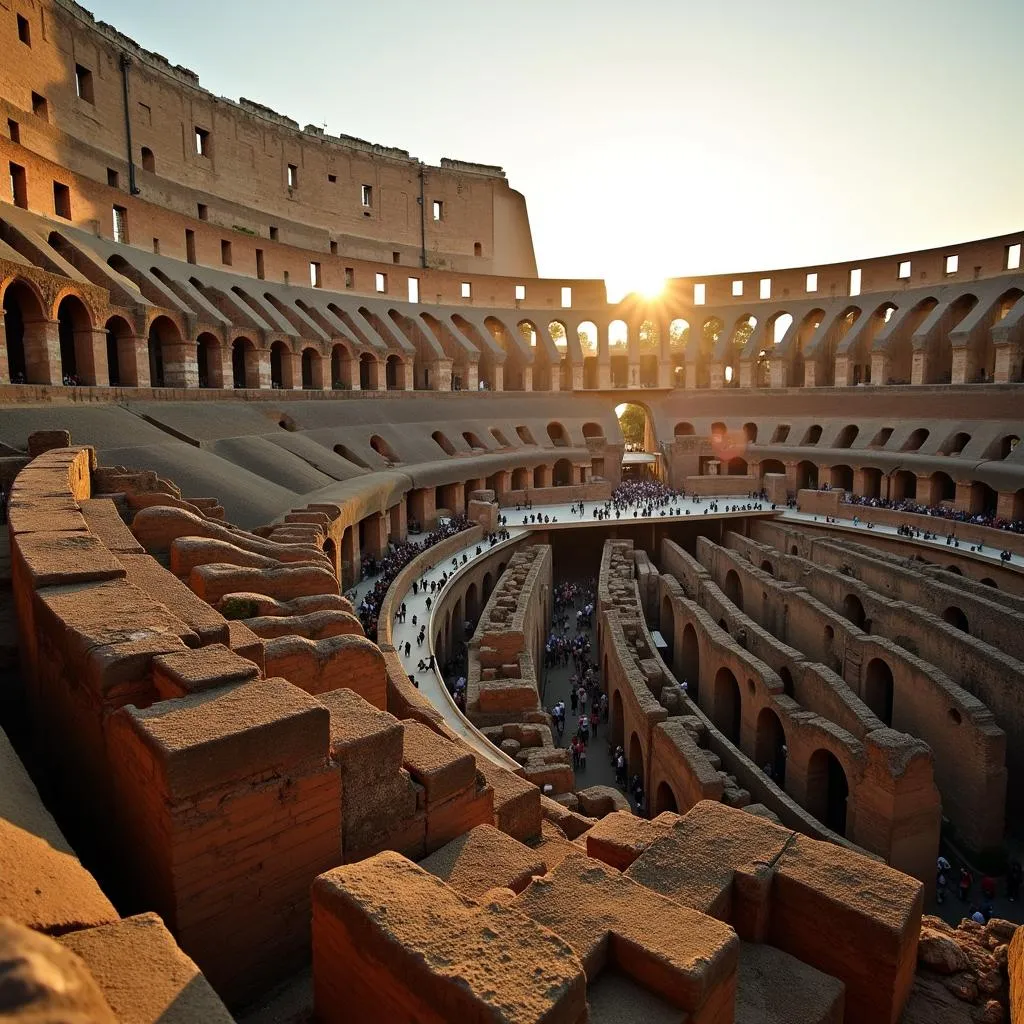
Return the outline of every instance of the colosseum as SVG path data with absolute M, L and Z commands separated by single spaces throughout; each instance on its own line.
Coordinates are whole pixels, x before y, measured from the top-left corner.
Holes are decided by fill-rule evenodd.
M 661 296 L 608 302 L 604 281 L 539 278 L 526 204 L 500 167 L 446 159 L 438 164 L 206 92 L 197 75 L 136 43 L 69 0 L 0 1 L 0 144 L 11 188 L 0 197 L 0 481 L 7 518 L 0 627 L 0 1015 L 4 1020 L 160 1024 L 347 1022 L 989 1024 L 1024 1019 L 1024 931 L 1018 933 L 1024 806 L 1024 424 L 1024 232 L 847 263 L 669 280 Z

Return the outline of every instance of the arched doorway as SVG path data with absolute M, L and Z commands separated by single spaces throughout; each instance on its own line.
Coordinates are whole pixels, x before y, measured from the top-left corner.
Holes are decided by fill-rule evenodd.
M 205 332 L 197 338 L 197 358 L 198 380 L 199 388 L 217 388 L 222 386 L 220 360 L 220 345 L 218 339 L 212 334 Z
M 828 828 L 843 837 L 846 833 L 847 801 L 849 793 L 848 783 L 842 765 L 831 751 L 819 747 L 812 755 L 808 763 L 807 776 L 807 809 Z
M 323 390 L 323 361 L 319 352 L 311 347 L 307 347 L 302 350 L 301 363 L 302 385 L 303 390 Z
M 252 341 L 244 337 L 237 337 L 232 344 L 232 382 L 234 389 L 259 388 L 259 367 L 258 354 Z
M 402 390 L 404 387 L 404 365 L 401 360 L 397 355 L 392 355 L 387 358 L 386 365 L 386 386 L 387 390 Z
M 623 438 L 624 448 L 622 471 L 622 480 L 660 479 L 662 475 L 659 445 L 651 416 L 647 407 L 631 402 L 616 406 L 615 411 Z
M 271 347 L 270 357 L 271 379 L 271 387 L 277 389 L 290 389 L 292 384 L 292 354 L 287 344 L 280 340 L 274 342 Z
M 466 594 L 466 618 L 475 626 L 479 618 L 480 611 L 479 602 L 479 592 L 477 584 L 474 582 L 469 585 Z
M 678 813 L 678 804 L 674 792 L 671 787 L 667 782 L 663 781 L 658 786 L 656 792 L 652 812 L 652 817 L 665 812 Z
M 347 390 L 352 388 L 352 357 L 345 345 L 337 343 L 332 347 L 331 358 L 331 387 L 335 390 Z
M 869 662 L 865 673 L 864 700 L 870 709 L 888 726 L 892 726 L 894 703 L 894 678 L 890 667 L 883 659 L 875 658 Z
M 763 707 L 759 713 L 756 726 L 755 757 L 756 764 L 780 786 L 785 787 L 786 743 L 784 729 L 777 713 L 771 707 Z
M 73 385 L 95 382 L 92 351 L 92 327 L 91 318 L 82 300 L 76 296 L 68 295 L 59 303 L 57 314 L 60 351 L 61 377 L 64 384 Z
M 738 610 L 743 611 L 743 602 L 742 585 L 739 576 L 735 569 L 730 569 L 727 574 L 725 580 L 724 592 L 727 598 Z
M 945 609 L 942 616 L 944 621 L 957 629 L 966 633 L 970 633 L 968 619 L 963 610 L 956 606 L 950 606 Z
M 36 368 L 37 360 L 33 360 L 33 367 L 29 368 L 26 356 L 26 331 L 45 320 L 41 301 L 32 287 L 21 281 L 15 281 L 4 292 L 3 304 L 6 348 L 8 365 L 8 378 L 11 383 L 52 383 L 45 379 L 45 366 Z
M 553 485 L 556 487 L 571 486 L 572 482 L 572 464 L 566 459 L 560 459 L 555 462 L 553 469 Z
M 680 655 L 682 680 L 686 682 L 689 696 L 696 701 L 699 695 L 700 665 L 699 643 L 695 629 L 692 624 L 687 623 L 683 632 Z
M 151 325 L 148 334 L 148 349 L 150 369 L 150 382 L 152 387 L 159 388 L 171 386 L 167 376 L 167 369 L 173 359 L 175 349 L 181 344 L 180 333 L 175 323 L 166 316 L 158 316 Z
M 105 324 L 106 338 L 107 378 L 111 387 L 138 383 L 130 379 L 130 369 L 127 379 L 122 379 L 122 352 L 126 354 L 125 367 L 131 367 L 134 361 L 131 354 L 133 348 L 131 327 L 121 316 L 113 316 Z
M 360 385 L 360 390 L 378 390 L 379 386 L 378 379 L 378 361 L 372 354 L 363 352 L 360 356 L 359 363 Z
M 866 614 L 863 605 L 858 597 L 854 594 L 848 594 L 844 599 L 842 609 L 842 615 L 860 629 L 864 629 L 866 621 Z
M 742 708 L 740 689 L 734 674 L 728 667 L 722 666 L 716 674 L 714 685 L 714 706 L 713 721 L 716 726 L 734 745 L 739 746 Z

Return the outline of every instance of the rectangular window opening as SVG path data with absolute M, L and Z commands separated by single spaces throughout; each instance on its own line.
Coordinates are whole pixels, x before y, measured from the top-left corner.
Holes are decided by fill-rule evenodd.
M 230 266 L 233 264 L 232 246 L 231 240 L 221 239 L 221 260 L 223 265 Z
M 298 185 L 298 169 L 297 165 L 289 164 L 287 167 L 287 184 L 289 188 L 296 188 Z
M 572 288 L 568 286 L 563 286 L 561 289 L 561 304 L 562 308 L 571 308 L 572 304 Z
M 9 165 L 10 187 L 13 204 L 19 208 L 28 209 L 27 182 L 27 175 L 24 167 L 11 161 Z
M 279 234 L 277 226 L 270 226 L 269 230 L 269 234 L 270 240 L 275 241 L 275 242 L 279 240 Z
M 328 182 L 332 184 L 337 183 L 337 176 L 334 174 L 328 174 Z
M 310 283 L 313 288 L 322 288 L 321 268 L 321 264 L 312 260 L 309 264 L 310 274 Z
M 378 271 L 375 275 L 375 288 L 377 292 L 382 294 L 387 292 L 387 274 Z
M 526 286 L 521 284 L 516 284 L 514 293 L 516 301 L 524 301 L 526 297 Z
M 401 255 L 399 251 L 392 251 L 392 260 L 393 264 L 400 264 L 401 259 Z
M 861 290 L 861 284 L 862 272 L 860 268 L 856 268 L 849 271 L 848 282 L 849 287 L 848 294 L 851 296 L 856 296 L 860 294 Z
M 432 203 L 432 218 L 434 222 L 439 222 L 443 220 L 444 206 L 443 201 L 435 200 Z
M 706 285 L 703 283 L 698 283 L 693 285 L 693 301 L 695 305 L 704 305 L 706 301 Z
M 957 273 L 958 269 L 959 258 L 957 254 L 946 255 L 945 262 L 945 275 L 952 275 Z
M 344 283 L 346 288 L 354 288 L 354 269 L 350 267 L 346 267 L 344 270 Z
M 900 261 L 898 265 L 898 278 L 902 280 L 910 279 L 912 272 L 912 268 L 911 261 Z
M 113 169 L 109 168 L 107 170 L 107 183 L 109 187 L 119 188 L 119 172 Z
M 338 242 L 334 240 L 329 242 L 330 253 L 333 257 L 338 255 Z
M 742 297 L 744 288 L 742 280 L 734 280 L 732 283 L 732 287 L 731 292 L 733 297 Z
M 461 297 L 465 299 L 470 299 L 472 296 L 472 286 L 470 282 L 461 282 Z
M 82 100 L 91 104 L 95 103 L 93 87 L 93 76 L 91 70 L 81 65 L 76 64 L 75 68 L 76 86 L 77 95 Z
M 264 251 L 258 248 L 255 250 L 256 258 L 256 270 L 257 278 L 261 280 L 265 279 L 265 268 Z
M 188 264 L 196 264 L 195 232 L 190 229 L 185 229 L 186 255 Z
M 474 257 L 482 257 L 482 244 L 479 242 L 474 242 Z
M 805 289 L 807 293 L 813 293 L 817 291 L 818 287 L 818 274 L 815 272 L 811 272 L 806 275 L 806 280 Z
M 48 106 L 47 101 L 42 95 L 32 91 L 31 95 L 32 111 L 34 115 L 39 117 L 44 120 L 48 120 Z
M 65 219 L 70 220 L 72 216 L 71 211 L 71 196 L 69 187 L 65 184 L 54 181 L 53 186 L 54 208 L 55 215 Z
M 202 221 L 208 221 L 208 205 L 203 203 L 197 203 L 197 217 Z
M 419 303 L 420 299 L 419 294 L 419 287 L 420 283 L 418 278 L 414 277 L 408 277 L 408 301 L 411 303 Z
M 1019 269 L 1021 265 L 1022 243 L 1014 243 L 1006 247 L 1006 264 L 1005 269 L 1010 270 Z
M 765 278 L 760 280 L 759 285 L 759 296 L 761 300 L 766 300 L 771 298 L 771 278 Z
M 159 255 L 160 251 L 160 242 L 159 238 L 155 237 L 153 239 L 153 253 Z
M 115 205 L 113 208 L 113 238 L 114 242 L 128 244 L 128 212 L 126 208 Z
M 197 155 L 208 157 L 210 154 L 210 135 L 209 131 L 198 126 L 194 126 L 195 138 L 195 146 Z
M 20 144 L 20 127 L 17 121 L 9 118 L 7 122 L 9 135 L 11 142 L 16 144 Z
M 361 187 L 361 198 L 362 206 L 367 209 L 372 208 L 373 198 L 373 189 L 371 185 L 363 184 Z
M 17 17 L 17 27 L 19 40 L 26 45 L 31 46 L 31 32 L 28 20 L 23 16 L 19 14 Z

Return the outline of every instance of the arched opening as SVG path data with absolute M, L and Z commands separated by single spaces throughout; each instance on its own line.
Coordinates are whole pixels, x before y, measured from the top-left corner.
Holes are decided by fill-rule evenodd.
M 954 456 L 959 455 L 964 449 L 971 439 L 971 435 L 963 431 L 955 433 L 946 439 L 940 447 L 939 451 L 941 455 Z
M 743 433 L 747 444 L 752 444 L 756 443 L 758 434 L 758 429 L 756 424 L 752 422 L 746 422 L 743 427 Z
M 917 451 L 920 449 L 929 436 L 929 430 L 924 428 L 918 428 L 911 433 L 901 450 L 906 452 Z
M 333 571 L 337 577 L 339 568 L 338 564 L 337 551 L 335 543 L 330 537 L 325 539 L 323 546 L 323 552 L 330 560 Z
M 677 813 L 679 808 L 675 795 L 670 785 L 667 782 L 663 781 L 658 785 L 652 810 L 652 816 L 656 816 L 664 812 Z
M 947 474 L 943 472 L 935 472 L 931 478 L 931 487 L 933 500 L 938 501 L 951 501 L 955 499 L 956 495 L 956 485 L 952 478 Z
M 831 484 L 833 488 L 837 488 L 848 492 L 852 492 L 854 475 L 851 467 L 846 465 L 840 465 L 831 467 Z
M 608 327 L 608 346 L 611 384 L 612 388 L 627 388 L 629 384 L 629 327 L 622 319 L 612 320 Z
M 360 355 L 359 362 L 360 390 L 379 390 L 378 371 L 378 360 L 370 353 L 365 352 Z
M 390 464 L 396 464 L 399 460 L 397 454 L 388 442 L 384 438 L 379 435 L 372 435 L 369 441 L 370 447 L 383 459 Z
M 849 790 L 845 773 L 838 759 L 828 750 L 819 747 L 812 755 L 808 763 L 807 776 L 807 809 L 828 828 L 839 835 L 845 836 L 846 828 L 847 804 Z
M 259 357 L 254 344 L 250 339 L 243 337 L 237 337 L 232 344 L 232 373 L 233 387 L 238 389 L 259 387 Z
M 892 491 L 890 498 L 897 501 L 912 499 L 917 499 L 917 475 L 909 470 L 900 470 L 892 476 Z
M 956 606 L 949 606 L 943 612 L 942 617 L 945 622 L 957 629 L 966 633 L 970 633 L 968 619 L 964 611 L 960 608 Z
M 552 421 L 547 426 L 547 434 L 552 444 L 556 447 L 564 447 L 569 446 L 570 442 L 569 436 L 567 430 L 561 423 Z
M 742 705 L 739 686 L 735 677 L 728 667 L 722 666 L 716 674 L 714 685 L 714 708 L 713 721 L 716 726 L 734 745 L 739 746 Z
M 997 508 L 998 494 L 992 487 L 980 481 L 975 481 L 971 484 L 970 493 L 970 512 L 975 515 L 994 516 Z
M 687 683 L 687 692 L 694 701 L 698 701 L 699 693 L 700 671 L 700 656 L 699 643 L 696 631 L 692 624 L 687 623 L 684 629 L 681 642 L 680 661 L 682 680 Z
M 270 357 L 271 379 L 271 386 L 276 389 L 291 388 L 291 351 L 285 342 L 279 340 L 274 342 L 271 347 Z
M 517 491 L 526 491 L 530 486 L 530 470 L 525 467 L 518 467 L 512 471 L 512 490 Z
M 323 386 L 322 367 L 322 359 L 319 352 L 310 347 L 302 350 L 301 361 L 302 389 L 307 390 L 322 390 Z
M 332 390 L 350 390 L 353 384 L 352 375 L 352 359 L 351 354 L 345 345 L 337 343 L 332 346 L 331 359 Z
M 124 383 L 138 383 L 136 382 L 122 381 L 121 365 L 123 350 L 128 358 L 125 365 L 132 365 L 131 350 L 133 346 L 132 331 L 128 323 L 120 315 L 109 318 L 105 326 L 106 337 L 107 375 L 110 386 L 120 386 Z
M 755 754 L 755 763 L 781 787 L 784 787 L 786 758 L 785 752 L 786 742 L 784 729 L 777 713 L 771 707 L 763 707 L 759 713 L 756 725 Z
M 26 333 L 45 320 L 42 304 L 35 290 L 23 281 L 15 281 L 4 292 L 3 305 L 9 381 L 16 384 L 48 382 L 45 377 L 45 362 L 41 366 L 39 359 L 33 359 L 31 370 L 28 365 L 26 357 L 27 342 Z
M 817 445 L 822 435 L 822 426 L 815 424 L 808 428 L 801 442 L 802 445 L 809 446 Z
M 612 696 L 611 731 L 611 741 L 613 746 L 623 745 L 624 741 L 624 716 L 623 703 L 620 691 L 616 689 Z
M 892 726 L 894 705 L 894 678 L 890 667 L 887 662 L 879 658 L 874 658 L 869 662 L 865 673 L 864 694 L 864 701 L 873 712 L 888 726 Z
M 180 344 L 181 338 L 177 327 L 174 322 L 165 316 L 157 316 L 151 325 L 148 334 L 148 351 L 150 367 L 150 381 L 152 387 L 159 388 L 168 386 L 165 376 L 166 372 L 166 365 L 169 361 L 167 357 L 172 354 L 174 346 Z
M 494 578 L 492 572 L 486 572 L 482 582 L 482 590 L 481 601 L 485 605 L 493 590 L 494 584 Z
M 795 692 L 793 679 L 790 670 L 785 666 L 781 666 L 779 670 L 780 679 L 782 680 L 784 692 L 787 696 L 794 697 Z
M 220 387 L 222 383 L 220 379 L 220 344 L 218 339 L 208 332 L 204 332 L 197 338 L 197 359 L 198 381 L 200 388 Z
M 805 460 L 798 463 L 796 473 L 796 479 L 797 489 L 817 489 L 818 485 L 818 471 L 817 466 L 813 463 Z
M 76 296 L 68 295 L 59 304 L 57 315 L 60 350 L 61 374 L 63 383 L 69 385 L 95 382 L 95 377 L 92 368 L 91 332 L 92 328 L 91 319 L 83 302 Z
M 584 438 L 590 440 L 590 439 L 604 441 L 605 437 L 604 429 L 599 423 L 589 422 L 584 424 L 582 430 Z
M 155 158 L 153 152 L 150 148 L 143 146 L 141 149 L 141 161 L 143 170 L 151 173 L 155 173 Z
M 857 595 L 853 594 L 848 594 L 844 599 L 842 607 L 842 615 L 860 629 L 863 629 L 866 621 L 866 614 L 862 603 Z
M 628 762 L 627 767 L 629 780 L 632 780 L 633 776 L 638 776 L 642 784 L 646 782 L 645 769 L 641 742 L 637 733 L 633 732 L 631 735 L 628 750 Z
M 681 437 L 694 436 L 695 434 L 695 429 L 692 423 L 686 422 L 676 423 L 674 430 L 674 435 L 677 439 Z
M 726 575 L 724 583 L 724 592 L 726 597 L 738 610 L 743 611 L 743 590 L 741 581 L 736 569 L 730 569 Z
M 998 586 L 995 580 L 989 577 L 982 577 L 979 582 L 983 585 L 996 589 L 998 589 Z
M 577 326 L 577 338 L 579 343 L 582 360 L 583 372 L 583 379 L 582 386 L 586 389 L 596 389 L 600 386 L 598 361 L 598 327 L 591 321 L 584 321 Z
M 560 459 L 555 462 L 553 469 L 553 486 L 558 487 L 570 486 L 572 483 L 572 466 L 568 459 Z
M 480 606 L 479 589 L 476 583 L 472 582 L 467 589 L 465 601 L 465 608 L 466 620 L 470 622 L 471 626 L 475 628 L 480 615 Z
M 405 366 L 399 356 L 395 355 L 391 355 L 387 357 L 385 369 L 386 385 L 386 390 L 404 390 L 404 374 Z
M 736 457 L 727 461 L 725 464 L 726 475 L 733 476 L 744 476 L 748 474 L 748 463 L 742 458 Z
M 439 431 L 434 431 L 431 436 L 433 440 L 447 455 L 451 456 L 455 455 L 455 449 L 453 444 L 443 432 Z
M 624 455 L 621 475 L 623 480 L 652 479 L 660 479 L 661 467 L 658 455 L 659 447 L 650 415 L 645 407 L 635 403 L 623 403 L 614 408 L 624 443 Z
M 859 433 L 859 428 L 854 425 L 846 425 L 837 436 L 834 443 L 834 447 L 839 448 L 850 448 L 857 437 Z
M 862 471 L 862 487 L 861 496 L 876 498 L 881 497 L 881 470 L 874 467 L 865 467 Z

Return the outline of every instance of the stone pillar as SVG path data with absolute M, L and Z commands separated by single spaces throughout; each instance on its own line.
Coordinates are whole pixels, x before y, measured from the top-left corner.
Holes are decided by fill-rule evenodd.
M 163 359 L 164 385 L 169 388 L 198 388 L 198 367 L 194 342 L 176 342 L 163 345 Z
M 119 373 L 121 386 L 147 388 L 151 386 L 148 348 L 148 341 L 146 337 L 135 335 L 123 335 L 117 339 Z
M 787 491 L 795 493 L 797 489 L 797 461 L 787 461 L 785 464 L 785 472 Z
M 533 390 L 532 376 L 533 372 L 532 366 L 525 366 L 523 370 L 523 385 L 522 390 L 525 392 L 529 392 Z
M 1022 346 L 1016 343 L 995 346 L 995 358 L 994 383 L 1009 383 L 1021 380 Z
M 465 388 L 469 391 L 477 391 L 479 386 L 479 367 L 476 361 L 467 365 Z
M 866 492 L 866 471 L 862 468 L 855 468 L 853 472 L 853 493 L 857 496 L 865 496 Z
M 269 389 L 272 387 L 271 366 L 271 359 L 269 349 L 264 349 L 257 352 L 258 360 L 257 367 L 258 379 L 257 387 L 261 389 Z M 358 391 L 359 383 L 357 376 L 352 387 Z M 245 384 L 249 385 L 248 378 Z
M 659 358 L 657 373 L 657 384 L 659 388 L 671 388 L 674 383 L 674 369 L 670 359 L 667 360 Z
M 698 384 L 697 369 L 697 364 L 692 362 L 687 362 L 685 366 L 685 387 L 688 391 L 697 389 Z
M 711 361 L 710 368 L 710 377 L 709 382 L 711 390 L 719 390 L 723 388 L 725 383 L 725 364 L 719 360 Z
M 62 385 L 60 352 L 59 326 L 57 321 L 40 320 L 24 324 L 24 348 L 26 368 L 26 383 L 37 384 Z
M 756 365 L 754 361 L 749 359 L 745 359 L 740 361 L 740 388 L 751 388 L 755 387 L 755 371 Z
M 927 352 L 923 350 L 915 350 L 913 354 L 912 367 L 911 384 L 917 386 L 927 383 L 929 357 Z
M 611 374 L 610 355 L 603 363 L 599 357 L 598 366 L 598 377 L 597 384 L 598 388 L 606 390 L 611 388 Z
M 511 472 L 507 470 L 500 470 L 494 474 L 492 478 L 494 482 L 493 487 L 496 499 L 499 503 L 502 497 L 507 491 L 511 489 Z
M 813 387 L 817 386 L 818 365 L 815 361 L 807 360 L 804 367 L 804 387 Z
M 849 357 L 842 355 L 837 355 L 835 362 L 835 387 L 846 387 L 850 386 L 850 362 Z
M 939 488 L 932 475 L 926 474 L 918 474 L 916 488 L 916 500 L 923 504 L 932 505 L 938 504 L 940 500 L 940 495 Z
M 789 361 L 779 358 L 772 358 L 770 364 L 770 380 L 772 388 L 783 388 L 788 387 Z
M 885 351 L 873 351 L 871 354 L 871 380 L 874 385 L 882 385 L 887 384 L 891 375 L 891 366 L 892 364 L 890 356 Z
M 974 381 L 976 370 L 977 362 L 972 349 L 966 348 L 952 348 L 952 359 L 951 384 L 960 385 Z
M 490 383 L 492 384 L 491 390 L 500 392 L 504 390 L 504 368 L 503 364 L 495 364 L 494 369 L 494 381 Z
M 997 496 L 997 504 L 996 513 L 999 518 L 1010 520 L 1018 518 L 1024 511 L 1024 494 L 1019 499 L 1016 492 L 999 492 Z M 1018 501 L 1021 507 L 1022 508 L 1018 508 Z
M 106 349 L 107 333 L 105 329 L 75 331 L 74 338 L 76 372 L 80 382 L 87 385 L 104 387 L 109 385 L 109 374 Z
M 954 504 L 957 509 L 961 511 L 973 514 L 976 510 L 972 508 L 973 498 L 973 492 L 971 482 L 957 482 L 956 485 Z
M 361 526 L 364 543 L 363 547 L 365 556 L 378 560 L 383 556 L 388 543 L 389 519 L 385 513 L 373 513 L 362 521 Z
M 425 531 L 432 529 L 436 524 L 436 505 L 434 487 L 416 489 L 412 492 L 411 501 L 412 518 L 420 524 L 420 528 Z
M 388 511 L 389 523 L 389 538 L 392 542 L 399 543 L 404 542 L 407 538 L 408 533 L 407 526 L 407 512 L 405 502 L 401 500 Z

